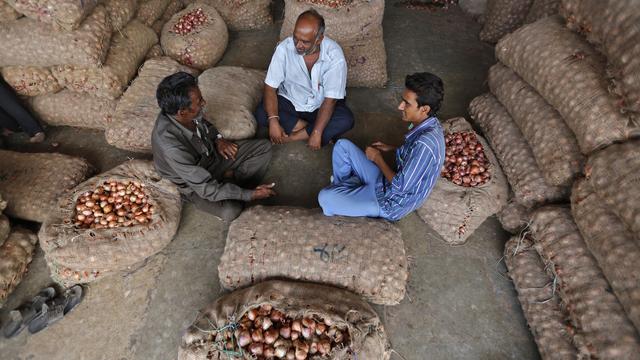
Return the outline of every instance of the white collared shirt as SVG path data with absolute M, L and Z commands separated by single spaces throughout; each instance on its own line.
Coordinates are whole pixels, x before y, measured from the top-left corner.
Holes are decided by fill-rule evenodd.
M 293 37 L 288 37 L 277 46 L 266 75 L 265 84 L 278 89 L 278 93 L 293 103 L 296 110 L 302 112 L 312 112 L 319 108 L 325 98 L 342 99 L 346 96 L 347 65 L 343 52 L 337 43 L 325 36 L 320 46 L 320 55 L 318 60 L 313 66 L 310 75 L 302 55 L 298 54 L 294 44 Z

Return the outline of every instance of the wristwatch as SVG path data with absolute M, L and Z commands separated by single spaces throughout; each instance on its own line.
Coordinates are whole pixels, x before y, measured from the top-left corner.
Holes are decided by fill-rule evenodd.
M 223 137 L 221 133 L 218 133 L 216 136 L 216 140 L 223 139 Z

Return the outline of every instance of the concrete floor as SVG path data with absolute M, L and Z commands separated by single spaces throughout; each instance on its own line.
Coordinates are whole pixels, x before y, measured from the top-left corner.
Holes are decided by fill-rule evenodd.
M 185 206 L 180 228 L 176 237 L 166 249 L 133 268 L 90 285 L 84 302 L 60 322 L 36 335 L 23 334 L 11 340 L 0 340 L 0 358 L 8 360 L 45 359 L 107 359 L 111 360 L 156 359 L 175 359 L 182 331 L 194 320 L 198 310 L 221 295 L 217 274 L 218 259 L 223 252 L 227 228 L 219 221 L 189 206 Z M 405 359 L 535 359 L 539 357 L 524 320 L 511 283 L 503 274 L 506 269 L 500 261 L 506 236 L 493 216 L 478 229 L 465 246 L 450 247 L 414 213 L 399 222 L 407 252 L 411 259 L 411 274 L 406 299 L 396 307 L 375 307 L 384 322 L 394 349 Z M 361 146 L 377 139 L 399 143 L 405 130 L 395 109 L 405 75 L 417 71 L 430 71 L 444 78 L 446 90 L 445 102 L 440 114 L 441 119 L 465 115 L 467 105 L 472 98 L 486 90 L 485 79 L 488 68 L 494 62 L 493 48 L 476 40 L 481 27 L 456 8 L 436 12 L 409 10 L 395 4 L 399 1 L 388 0 L 384 24 L 390 83 L 386 89 L 348 89 L 348 102 L 356 115 L 356 128 L 347 135 Z M 266 181 L 276 181 L 279 195 L 268 203 L 316 207 L 316 193 L 328 182 L 331 148 L 312 153 L 302 144 L 274 147 L 274 157 Z M 25 151 L 54 151 L 86 157 L 101 170 L 106 170 L 129 158 L 149 158 L 149 156 L 121 151 L 107 145 L 101 132 L 60 127 L 48 129 L 49 140 L 37 146 L 24 145 L 24 136 L 15 136 L 8 141 L 8 147 Z M 266 68 L 279 33 L 279 23 L 265 31 L 232 33 L 227 51 L 221 64 Z M 39 249 L 27 276 L 0 311 L 0 319 L 4 318 L 8 309 L 14 308 L 51 282 L 42 254 Z M 53 148 L 51 142 L 58 142 L 61 146 Z

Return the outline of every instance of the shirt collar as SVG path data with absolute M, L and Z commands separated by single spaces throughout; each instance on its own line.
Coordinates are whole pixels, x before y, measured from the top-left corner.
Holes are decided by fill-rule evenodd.
M 328 51 L 327 47 L 328 47 L 325 40 L 327 39 L 326 34 L 322 41 L 320 44 L 320 55 L 318 59 L 318 61 L 327 61 L 328 59 Z M 290 37 L 290 48 L 296 56 L 302 56 L 297 53 L 294 41 L 293 40 L 293 36 Z
M 437 117 L 433 116 L 428 118 L 412 129 L 405 135 L 405 139 L 409 140 L 413 138 L 423 131 L 435 125 L 438 121 Z
M 165 114 L 170 120 L 173 124 L 177 126 L 180 131 L 189 139 L 193 138 L 194 132 L 183 125 L 171 115 Z

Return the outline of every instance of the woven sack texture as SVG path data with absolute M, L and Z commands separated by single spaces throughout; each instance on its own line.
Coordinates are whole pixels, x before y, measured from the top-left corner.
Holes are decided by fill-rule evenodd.
M 438 180 L 432 192 L 422 206 L 417 209 L 418 215 L 448 243 L 452 245 L 459 245 L 465 243 L 468 237 L 490 216 L 500 211 L 506 204 L 509 188 L 507 181 L 492 150 L 483 138 L 476 134 L 479 141 L 483 146 L 486 157 L 491 165 L 489 172 L 491 176 L 490 180 L 483 185 L 476 187 L 465 187 L 457 185 L 442 177 Z M 472 132 L 474 128 L 463 118 L 453 118 L 442 123 L 445 134 L 463 132 Z
M 197 1 L 215 7 L 222 17 L 229 29 L 233 31 L 254 30 L 263 28 L 273 23 L 273 19 L 271 13 L 271 0 L 199 0 Z
M 161 17 L 171 1 L 172 0 L 139 0 L 138 9 L 136 14 L 136 18 L 144 24 L 148 26 L 152 26 L 155 21 L 161 18 Z
M 263 92 L 265 75 L 264 71 L 239 67 L 221 66 L 204 71 L 198 78 L 198 85 L 206 102 L 205 111 L 208 119 L 224 137 L 233 140 L 249 139 L 255 135 L 257 125 L 253 112 L 262 97 Z
M 537 163 L 547 183 L 554 186 L 570 186 L 581 171 L 584 164 L 584 158 L 581 153 L 574 134 L 564 121 L 559 113 L 550 105 L 529 85 L 510 69 L 499 63 L 490 68 L 488 79 L 490 90 L 505 108 L 520 129 L 531 149 Z
M 507 204 L 497 215 L 497 217 L 503 228 L 503 229 L 512 234 L 518 234 L 527 227 L 531 216 L 531 210 L 521 205 L 513 199 L 510 199 Z
M 511 68 L 527 82 L 561 114 L 567 124 L 574 132 L 582 152 L 586 154 L 617 141 L 624 140 L 639 133 L 640 129 L 629 117 L 620 113 L 616 105 L 616 100 L 608 91 L 605 77 L 604 58 L 587 42 L 579 36 L 563 26 L 562 19 L 558 16 L 552 16 L 526 26 L 503 38 L 496 47 L 496 55 L 501 62 Z
M 49 66 L 66 64 L 82 66 L 100 66 L 103 62 L 110 44 L 111 30 L 106 11 L 103 6 L 98 6 L 94 11 L 81 25 L 78 29 L 68 32 L 52 32 L 51 25 L 27 18 L 23 18 L 7 23 L 0 23 L 0 48 L 12 50 L 0 52 L 0 67 L 9 66 Z
M 504 36 L 520 27 L 526 19 L 532 4 L 533 0 L 488 0 L 485 15 L 485 21 L 482 29 L 480 33 L 480 38 L 482 41 L 494 43 L 501 39 Z
M 109 99 L 99 98 L 78 93 L 68 90 L 64 90 L 54 94 L 48 94 L 35 97 L 30 99 L 30 105 L 33 112 L 42 120 L 50 125 L 59 126 L 69 126 L 105 130 L 113 121 L 113 117 L 117 102 Z
M 156 44 L 150 48 L 145 57 L 145 62 L 150 59 L 156 58 L 165 56 L 161 46 L 158 44 Z
M 565 360 L 578 358 L 578 351 L 573 341 L 573 336 L 568 330 L 565 322 L 568 315 L 561 305 L 561 301 L 554 290 L 553 281 L 545 271 L 545 267 L 539 255 L 533 247 L 533 242 L 528 238 L 512 237 L 505 245 L 504 256 L 509 276 L 513 281 L 524 314 L 539 350 L 542 359 L 552 359 Z
M 96 7 L 100 0 L 4 0 L 19 12 L 34 20 L 53 25 L 54 29 L 65 31 L 75 30 L 79 27 L 83 21 Z
M 0 304 L 4 301 L 20 282 L 26 273 L 38 240 L 37 235 L 27 229 L 14 229 L 4 243 L 0 247 Z
M 120 99 L 117 105 L 113 125 L 104 133 L 108 143 L 121 149 L 151 153 L 151 134 L 157 117 L 160 111 L 155 95 L 157 87 L 164 78 L 179 71 L 185 71 L 197 75 L 193 70 L 181 65 L 166 56 L 147 60 L 144 64 L 138 75 Z
M 319 209 L 307 209 L 291 207 L 272 207 L 256 206 L 245 211 L 230 226 L 224 251 L 218 269 L 221 284 L 226 289 L 235 289 L 268 279 L 283 278 L 327 284 L 347 289 L 356 293 L 373 303 L 391 305 L 398 304 L 403 298 L 408 277 L 407 260 L 400 231 L 396 226 L 389 222 L 364 218 L 325 217 Z
M 161 37 L 161 43 L 164 53 L 183 64 L 200 70 L 204 70 L 211 67 L 217 63 L 223 55 L 228 43 L 228 32 L 224 21 L 215 8 L 211 6 L 199 3 L 195 3 L 173 16 L 163 27 Z M 204 23 L 200 25 L 190 33 L 184 35 L 174 32 L 174 25 L 178 22 L 180 18 L 197 9 L 201 9 L 207 18 Z
M 216 349 L 215 336 L 211 336 L 206 330 L 213 330 L 233 323 L 234 319 L 239 319 L 249 310 L 258 306 L 267 304 L 291 317 L 313 316 L 333 322 L 339 329 L 344 329 L 348 332 L 350 340 L 349 346 L 334 351 L 327 358 L 338 360 L 357 359 L 390 360 L 390 346 L 383 325 L 372 307 L 355 294 L 328 286 L 308 283 L 281 281 L 266 281 L 248 288 L 235 291 L 220 298 L 201 312 L 183 336 L 178 353 L 178 360 L 191 360 L 224 359 L 228 357 Z M 246 353 L 239 359 L 252 359 L 251 355 Z
M 150 161 L 132 160 L 86 181 L 61 196 L 56 208 L 52 210 L 51 215 L 42 225 L 39 235 L 41 246 L 48 259 L 53 260 L 56 264 L 76 270 L 81 269 L 120 270 L 143 260 L 162 250 L 173 238 L 178 228 L 181 211 L 181 200 L 177 188 L 170 181 L 161 179 Z M 106 181 L 125 181 L 135 181 L 145 185 L 145 190 L 149 197 L 149 202 L 156 209 L 149 224 L 126 227 L 102 229 L 83 229 L 75 227 L 72 223 L 75 215 L 77 198 L 86 192 L 95 190 Z
M 376 35 L 359 40 L 349 41 L 344 41 L 340 44 L 343 50 L 348 69 L 347 74 L 347 85 L 350 87 L 364 87 L 375 88 L 384 87 L 387 82 L 388 77 L 386 65 L 387 61 L 385 46 L 382 33 L 382 28 L 380 32 Z
M 106 9 L 111 26 L 114 32 L 122 30 L 135 16 L 138 9 L 138 0 L 103 0 L 103 3 Z
M 78 284 L 91 283 L 118 272 L 113 271 L 101 270 L 93 268 L 81 269 L 71 269 L 57 263 L 45 255 L 45 260 L 48 266 L 50 275 L 53 281 L 66 288 Z
M 60 84 L 73 91 L 85 93 L 95 96 L 110 99 L 117 99 L 123 92 L 129 82 L 135 75 L 149 49 L 158 42 L 158 38 L 152 29 L 134 19 L 123 30 L 115 33 L 111 41 L 111 45 L 103 67 L 81 67 L 69 65 L 52 66 L 53 74 Z
M 572 213 L 586 244 L 596 259 L 616 295 L 636 329 L 640 329 L 640 274 L 637 267 L 640 262 L 640 244 L 627 229 L 617 216 L 603 206 L 603 202 L 592 190 L 588 182 L 584 180 L 580 180 L 575 183 L 572 193 L 571 202 Z
M 11 228 L 9 219 L 4 215 L 0 213 L 0 245 L 2 245 L 5 241 L 9 235 L 10 233 Z
M 180 0 L 171 0 L 171 1 L 160 18 L 155 21 L 151 27 L 156 34 L 160 37 L 162 30 L 163 26 L 178 12 L 185 8 L 184 3 Z
M 0 23 L 4 22 L 8 22 L 17 19 L 21 16 L 21 14 L 11 7 L 8 3 L 4 1 L 0 1 Z
M 557 281 L 559 292 L 578 331 L 583 334 L 592 358 L 605 359 L 640 359 L 640 337 L 617 298 L 611 291 L 610 287 L 595 259 L 587 247 L 567 207 L 549 206 L 536 210 L 533 215 L 531 227 L 536 249 L 543 259 L 548 270 Z
M 615 214 L 620 218 L 640 241 L 640 139 L 624 143 L 612 145 L 592 155 L 588 160 L 586 170 L 587 177 L 594 190 Z
M 0 150 L 0 191 L 8 203 L 5 213 L 13 217 L 42 223 L 51 213 L 57 200 L 63 192 L 74 187 L 88 176 L 92 169 L 91 165 L 84 159 L 55 153 L 22 153 L 5 150 Z
M 493 95 L 485 94 L 475 98 L 470 104 L 469 109 L 471 116 L 482 130 L 485 136 L 495 153 L 514 193 L 514 199 L 520 204 L 529 208 L 537 204 L 542 204 L 562 200 L 568 197 L 569 187 L 550 186 L 545 180 L 536 162 L 533 154 L 522 133 L 505 109 Z
M 611 89 L 623 98 L 622 108 L 640 113 L 640 63 L 638 59 L 640 55 L 640 5 L 637 0 L 562 0 L 561 13 L 566 19 L 569 27 L 582 33 L 605 54 L 611 67 L 610 72 L 614 78 L 614 85 Z
M 561 0 L 533 0 L 528 14 L 525 20 L 525 23 L 532 23 L 537 21 L 540 19 L 558 14 Z
M 14 89 L 17 94 L 30 97 L 50 93 L 54 93 L 60 91 L 63 87 L 58 82 L 52 74 L 49 68 L 43 67 L 19 66 L 10 66 L 1 69 L 2 76 L 7 83 Z

